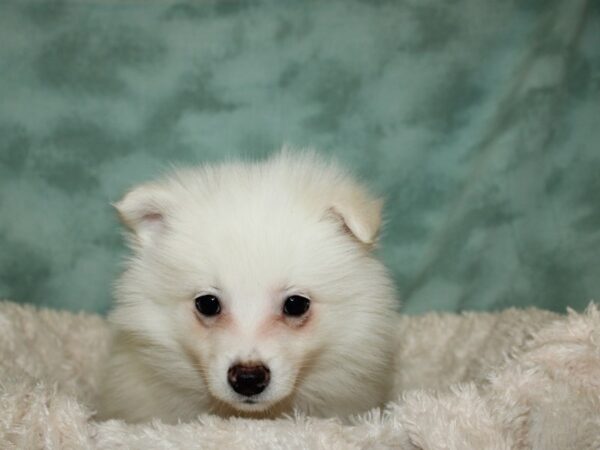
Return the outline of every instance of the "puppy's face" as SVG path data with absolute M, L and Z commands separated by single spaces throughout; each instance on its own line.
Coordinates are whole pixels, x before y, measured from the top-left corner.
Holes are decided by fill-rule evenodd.
M 337 227 L 334 223 L 312 223 L 299 213 L 279 217 L 272 211 L 258 227 L 247 223 L 244 218 L 220 217 L 211 229 L 205 224 L 204 233 L 184 243 L 180 233 L 175 231 L 172 242 L 164 244 L 172 258 L 169 265 L 180 268 L 178 285 L 189 287 L 181 295 L 173 321 L 177 324 L 179 342 L 213 397 L 227 407 L 242 411 L 260 411 L 281 406 L 289 400 L 301 376 L 301 370 L 308 367 L 326 340 L 322 326 L 324 302 L 329 300 L 329 292 L 320 284 L 331 284 L 327 272 L 333 269 L 321 265 L 320 261 L 337 259 L 337 245 L 331 246 L 331 240 L 344 241 L 335 235 Z M 281 222 L 274 227 L 268 220 Z M 191 261 L 189 255 L 197 255 Z
M 121 329 L 131 332 L 143 342 L 140 356 L 160 375 L 174 385 L 202 393 L 215 412 L 261 414 L 285 410 L 301 401 L 317 401 L 323 385 L 344 385 L 340 375 L 346 370 L 360 372 L 362 368 L 339 366 L 346 363 L 344 356 L 359 339 L 377 346 L 379 316 L 389 311 L 389 288 L 384 269 L 370 256 L 369 247 L 379 222 L 369 229 L 364 220 L 358 224 L 356 214 L 334 198 L 319 200 L 283 190 L 260 179 L 226 181 L 227 173 L 207 175 L 219 178 L 219 188 L 208 193 L 186 177 L 168 185 L 137 188 L 117 205 L 123 220 L 136 231 L 133 237 L 134 257 L 118 285 L 117 294 L 120 305 L 113 314 L 113 319 Z M 333 379 L 322 380 L 328 372 Z

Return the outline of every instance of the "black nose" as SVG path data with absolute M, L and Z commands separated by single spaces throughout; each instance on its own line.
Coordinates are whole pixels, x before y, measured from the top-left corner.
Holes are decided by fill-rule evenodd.
M 228 381 L 235 392 L 248 397 L 261 393 L 268 386 L 270 379 L 270 372 L 269 368 L 262 364 L 235 364 L 228 369 Z

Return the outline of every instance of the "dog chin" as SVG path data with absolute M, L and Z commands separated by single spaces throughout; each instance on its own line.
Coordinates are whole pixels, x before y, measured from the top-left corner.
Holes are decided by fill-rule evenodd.
M 234 415 L 237 413 L 244 415 L 248 414 L 251 416 L 255 415 L 260 416 L 267 413 L 273 409 L 280 402 L 274 401 L 270 401 L 258 398 L 240 398 L 236 399 L 220 400 L 220 402 L 226 405 L 226 407 L 231 409 Z
M 263 401 L 256 399 L 244 399 L 230 405 L 235 409 L 244 412 L 254 412 L 258 413 L 263 412 L 270 408 L 272 405 L 272 403 Z

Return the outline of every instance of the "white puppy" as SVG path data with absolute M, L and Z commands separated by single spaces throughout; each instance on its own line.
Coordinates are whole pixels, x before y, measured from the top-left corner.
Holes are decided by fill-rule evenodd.
M 316 416 L 344 416 L 382 405 L 390 388 L 393 357 L 394 290 L 387 271 L 371 252 L 380 226 L 381 204 L 334 164 L 322 162 L 312 153 L 293 154 L 287 151 L 260 163 L 233 163 L 179 171 L 159 181 L 136 187 L 114 206 L 128 229 L 133 254 L 116 288 L 116 306 L 110 317 L 116 333 L 99 404 L 99 418 L 120 418 L 133 422 L 159 418 L 166 422 L 188 421 L 203 413 L 252 417 L 273 417 L 296 409 Z

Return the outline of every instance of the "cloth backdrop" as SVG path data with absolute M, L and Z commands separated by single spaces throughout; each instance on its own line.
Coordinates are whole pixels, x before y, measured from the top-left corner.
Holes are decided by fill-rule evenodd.
M 110 286 L 125 251 L 111 205 L 130 185 L 158 175 L 172 164 L 192 164 L 240 156 L 250 158 L 266 156 L 285 143 L 334 155 L 386 197 L 385 228 L 379 251 L 396 278 L 406 314 L 431 310 L 487 310 L 530 305 L 561 311 L 568 305 L 578 309 L 600 296 L 600 2 L 589 0 L 389 0 L 276 1 L 94 0 L 3 0 L 0 4 L 0 298 L 74 310 L 105 311 L 110 303 Z

